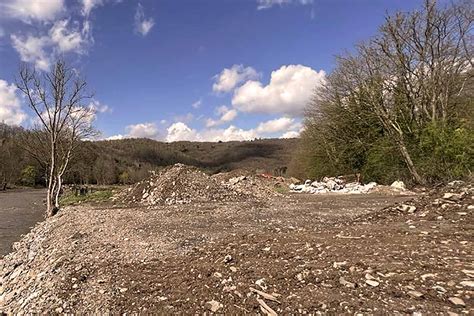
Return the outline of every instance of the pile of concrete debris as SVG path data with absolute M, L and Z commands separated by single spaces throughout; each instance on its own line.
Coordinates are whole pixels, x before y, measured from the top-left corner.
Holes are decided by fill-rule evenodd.
M 128 204 L 132 203 L 146 205 L 167 204 L 165 205 L 182 204 L 186 204 L 194 202 L 230 202 L 245 201 L 251 197 L 243 193 L 220 185 L 217 181 L 202 171 L 195 167 L 179 164 L 174 165 L 163 169 L 159 172 L 152 172 L 150 177 L 137 183 L 125 191 L 120 193 L 119 200 Z
M 247 195 L 254 196 L 260 200 L 264 200 L 283 196 L 282 192 L 287 190 L 288 186 L 288 180 L 282 177 L 276 177 L 268 175 L 260 174 L 253 175 L 243 171 L 233 171 L 226 173 L 219 173 L 212 176 L 212 178 L 219 182 L 223 186 L 230 190 L 234 190 Z
M 325 177 L 320 181 L 316 181 L 306 180 L 304 184 L 290 184 L 289 188 L 291 192 L 295 192 L 317 194 L 334 193 L 357 194 L 365 194 L 371 192 L 379 191 L 383 187 L 374 182 L 370 182 L 366 184 L 362 184 L 359 182 L 346 182 L 343 177 Z M 390 186 L 390 190 L 398 192 L 402 192 L 406 190 L 405 184 L 401 181 L 396 181 Z

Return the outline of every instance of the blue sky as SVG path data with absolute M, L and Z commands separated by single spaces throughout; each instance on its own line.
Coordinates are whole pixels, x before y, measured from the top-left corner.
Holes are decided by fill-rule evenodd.
M 240 140 L 258 137 L 296 137 L 301 129 L 302 112 L 314 89 L 324 81 L 324 75 L 330 72 L 334 65 L 334 56 L 350 50 L 357 43 L 375 34 L 387 12 L 412 10 L 421 6 L 421 1 L 403 0 L 131 0 L 0 0 L 0 121 L 28 126 L 33 118 L 13 83 L 21 61 L 27 62 L 44 71 L 48 70 L 55 58 L 62 56 L 86 78 L 90 88 L 95 94 L 91 104 L 97 111 L 95 125 L 102 133 L 102 138 L 147 137 L 166 141 L 183 140 Z

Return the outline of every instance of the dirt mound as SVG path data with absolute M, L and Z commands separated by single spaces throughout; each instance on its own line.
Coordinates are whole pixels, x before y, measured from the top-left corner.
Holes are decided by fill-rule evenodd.
M 186 204 L 194 202 L 200 203 L 221 201 L 228 202 L 244 201 L 252 197 L 220 184 L 208 175 L 197 168 L 180 164 L 177 164 L 163 169 L 160 172 L 152 174 L 149 178 L 139 182 L 123 192 L 122 191 L 120 200 L 126 203 L 136 203 L 144 205 L 149 205 L 164 204 L 168 205 L 179 204 Z

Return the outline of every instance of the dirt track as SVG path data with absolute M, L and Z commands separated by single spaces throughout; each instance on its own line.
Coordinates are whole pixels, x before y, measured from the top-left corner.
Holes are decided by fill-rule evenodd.
M 19 190 L 0 191 L 0 258 L 11 251 L 11 245 L 20 239 L 22 235 L 28 233 L 35 224 L 43 219 L 44 211 L 42 204 L 42 200 L 44 199 L 45 191 L 43 190 L 29 190 L 17 189 Z

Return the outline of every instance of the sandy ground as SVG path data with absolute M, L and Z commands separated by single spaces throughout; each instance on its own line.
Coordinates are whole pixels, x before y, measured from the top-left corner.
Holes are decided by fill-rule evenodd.
M 42 204 L 45 194 L 45 190 L 19 189 L 14 190 L 0 191 L 0 258 L 9 252 L 10 253 L 13 242 L 20 240 L 21 235 L 28 233 L 35 224 L 44 219 L 44 208 Z

